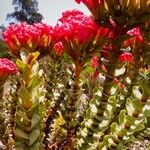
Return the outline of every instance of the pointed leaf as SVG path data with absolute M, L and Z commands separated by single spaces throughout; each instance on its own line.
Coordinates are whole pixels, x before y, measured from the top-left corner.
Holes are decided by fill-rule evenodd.
M 18 136 L 25 139 L 29 139 L 29 138 L 28 134 L 27 134 L 22 131 L 18 129 L 16 129 L 16 136 Z
M 41 77 L 37 74 L 32 78 L 32 79 L 30 83 L 29 82 L 28 90 L 31 91 L 35 88 L 38 88 L 41 84 L 43 81 Z
M 40 142 L 36 142 L 32 147 L 31 150 L 41 150 L 40 147 L 41 143 L 40 145 Z
M 138 112 L 141 112 L 143 108 L 143 107 L 140 101 L 138 100 L 133 100 L 132 102 L 135 108 Z
M 134 130 L 134 132 L 143 131 L 141 130 L 145 129 L 145 126 L 142 124 L 138 124 Z
M 26 124 L 30 124 L 31 121 L 29 120 L 25 113 L 20 110 L 16 113 L 16 124 L 23 129 L 24 127 L 25 129 L 25 125 L 21 122 L 25 122 Z
M 130 125 L 134 124 L 135 119 L 133 118 L 135 117 L 130 116 L 126 116 L 126 121 L 130 123 Z
M 143 94 L 147 96 L 150 96 L 150 83 L 149 79 L 146 75 L 142 74 L 140 75 L 144 77 L 140 82 L 140 85 L 143 91 Z
M 24 87 L 23 86 L 19 89 L 18 94 L 19 98 L 21 99 L 21 103 L 24 105 L 30 105 L 31 108 L 32 99 L 31 95 L 28 90 Z
M 29 53 L 26 49 L 22 48 L 20 52 L 20 56 L 23 62 L 26 63 L 27 55 L 28 57 Z
M 33 133 L 30 133 L 29 138 L 29 144 L 30 146 L 38 139 L 40 134 L 40 130 L 36 129 L 31 132 Z
M 26 70 L 27 66 L 24 62 L 18 59 L 17 59 L 16 63 L 19 69 L 23 72 Z
M 128 115 L 132 116 L 133 111 L 134 113 L 135 108 L 134 107 L 131 99 L 128 99 L 126 104 L 126 108 Z
M 111 130 L 112 134 L 116 133 L 117 129 L 117 123 L 115 122 L 111 124 Z
M 35 61 L 39 56 L 41 54 L 37 51 L 33 53 L 32 54 L 32 55 L 34 58 Z
M 125 116 L 126 112 L 126 110 L 121 110 L 120 114 L 119 115 L 119 124 L 125 123 L 124 122 L 125 118 L 126 114 Z
M 40 120 L 41 119 L 39 115 L 35 114 L 34 114 L 31 121 L 31 128 L 32 128 L 37 125 L 37 124 Z
M 22 60 L 17 59 L 16 63 L 20 71 L 23 75 L 23 78 L 26 83 L 28 83 L 28 82 L 30 79 L 31 71 L 28 65 L 21 61 Z

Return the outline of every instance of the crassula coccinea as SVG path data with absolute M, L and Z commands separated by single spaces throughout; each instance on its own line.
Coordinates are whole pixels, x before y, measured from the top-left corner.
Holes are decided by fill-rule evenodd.
M 6 58 L 0 58 L 0 80 L 6 80 L 8 76 L 12 74 L 16 74 L 17 72 L 17 68 L 15 64 L 11 61 Z
M 134 26 L 134 22 L 135 22 L 138 20 L 139 23 L 142 23 L 148 20 L 148 18 L 144 19 L 143 18 L 144 14 L 147 17 L 150 12 L 150 1 L 148 0 L 127 0 L 129 1 L 123 0 L 74 0 L 78 3 L 80 3 L 82 2 L 91 12 L 95 20 L 96 20 L 100 23 L 109 24 L 109 20 L 110 18 L 114 20 L 120 24 L 125 25 Z
M 13 24 L 8 27 L 3 33 L 3 40 L 8 46 L 12 54 L 17 55 L 19 55 L 21 49 L 24 48 L 25 48 L 30 52 L 37 50 L 41 50 L 48 49 L 50 46 L 51 48 L 52 40 L 53 30 L 52 26 L 47 25 L 43 23 L 39 23 L 31 25 L 28 24 L 24 22 L 21 23 Z
M 93 47 L 93 43 L 103 43 L 99 41 L 101 41 L 105 38 L 109 38 L 113 37 L 113 35 L 111 31 L 107 28 L 102 27 L 98 25 L 93 21 L 92 17 L 84 15 L 85 14 L 80 11 L 76 10 L 71 10 L 73 11 L 67 11 L 62 14 L 62 18 L 60 18 L 54 30 L 56 37 L 57 40 L 62 42 L 64 46 L 65 51 L 71 56 L 74 60 L 79 58 L 83 53 L 88 53 Z

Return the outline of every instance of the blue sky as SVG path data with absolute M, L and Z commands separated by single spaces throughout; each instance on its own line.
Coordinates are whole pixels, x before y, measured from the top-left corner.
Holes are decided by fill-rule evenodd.
M 40 13 L 44 16 L 44 18 L 43 22 L 47 23 L 51 25 L 55 25 L 59 17 L 60 19 L 62 12 L 66 10 L 77 9 L 83 11 L 85 14 L 90 15 L 90 13 L 86 7 L 82 4 L 80 4 L 80 5 L 75 2 L 75 0 L 38 0 L 39 4 L 39 9 Z M 12 0 L 0 0 L 0 25 L 2 24 L 6 25 L 8 24 L 5 19 L 8 12 L 10 13 L 13 12 Z

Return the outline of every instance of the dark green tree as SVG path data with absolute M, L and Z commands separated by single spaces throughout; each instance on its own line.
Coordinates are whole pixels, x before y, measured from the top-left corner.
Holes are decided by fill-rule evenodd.
M 43 18 L 43 17 L 38 11 L 38 4 L 37 0 L 13 0 L 12 3 L 12 4 L 14 7 L 14 11 L 13 13 L 9 13 L 7 16 L 7 21 L 8 19 L 10 23 L 21 22 L 26 22 L 30 24 L 36 23 L 40 22 Z

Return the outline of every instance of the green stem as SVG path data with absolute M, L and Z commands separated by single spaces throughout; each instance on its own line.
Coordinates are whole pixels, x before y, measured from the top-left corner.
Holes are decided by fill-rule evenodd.
M 99 145 L 99 150 L 100 150 L 105 147 L 106 148 L 113 148 L 117 147 L 119 143 L 123 143 L 125 141 L 124 137 L 127 136 L 129 137 L 134 134 L 133 131 L 133 129 L 131 129 L 131 126 L 135 126 L 136 128 L 137 124 L 136 122 L 137 120 L 139 121 L 141 125 L 143 125 L 142 120 L 143 122 L 146 116 L 144 114 L 143 109 L 146 104 L 147 104 L 147 99 L 148 101 L 149 96 L 142 95 L 142 97 L 139 101 L 139 102 L 141 105 L 142 106 L 140 110 L 138 111 L 135 105 L 135 109 L 132 113 L 132 116 L 130 116 L 127 112 L 125 121 L 121 124 L 118 124 L 117 127 L 119 130 L 116 130 L 116 132 L 112 134 L 113 133 L 111 133 L 104 137 L 104 139 Z M 113 142 L 113 144 L 111 143 L 110 145 L 109 140 L 110 138 Z M 139 115 L 142 111 L 143 114 L 143 115 L 139 117 Z
M 19 80 L 20 82 L 20 87 L 18 91 L 18 100 L 19 98 L 18 105 L 16 111 L 16 120 L 15 141 L 15 148 L 18 150 L 20 149 L 25 150 L 43 150 L 42 137 L 43 139 L 42 120 L 44 115 L 45 107 L 44 103 L 45 97 L 44 80 L 42 76 L 39 72 L 39 63 L 35 60 L 34 55 L 30 54 L 27 56 L 32 56 L 28 60 L 30 61 L 25 61 L 17 60 L 17 63 L 18 67 L 21 71 Z M 24 66 L 23 70 L 22 66 Z
M 16 116 L 16 111 L 18 103 L 18 98 L 17 91 L 20 87 L 20 83 L 17 78 L 12 77 L 12 81 L 11 81 L 13 85 L 10 87 L 14 89 L 12 90 L 11 89 L 10 95 L 11 93 L 11 100 L 10 101 L 11 105 L 9 109 L 10 109 L 9 114 L 10 112 L 10 126 L 11 130 L 12 138 L 15 139 L 15 130 L 14 132 L 16 121 L 15 123 L 16 118 L 15 114 Z M 12 91 L 14 90 L 15 88 L 15 91 Z
M 87 150 L 86 149 L 88 148 L 88 144 L 91 143 L 93 143 L 95 139 L 93 135 L 99 131 L 101 131 L 105 129 L 108 125 L 109 124 L 108 117 L 104 116 L 104 111 L 105 113 L 108 104 L 108 100 L 111 95 L 111 89 L 113 85 L 112 83 L 114 79 L 114 72 L 116 67 L 115 64 L 109 64 L 105 67 L 107 67 L 108 73 L 105 78 L 104 84 L 103 85 L 103 89 L 101 98 L 99 100 L 99 104 L 96 104 L 97 109 L 97 113 L 91 118 L 92 120 L 92 122 L 90 126 L 86 126 L 87 131 L 87 135 L 84 137 L 83 137 L 80 135 L 82 138 L 83 141 L 85 141 L 81 144 L 79 149 Z M 106 125 L 100 126 L 102 127 L 99 126 L 104 120 L 108 121 L 104 124 Z
M 121 110 L 125 108 L 127 99 L 132 95 L 132 92 L 133 88 L 137 82 L 138 80 L 137 78 L 139 74 L 139 70 L 141 66 L 141 62 L 139 62 L 139 55 L 138 55 L 134 58 L 137 58 L 133 61 L 135 61 L 135 65 L 133 65 L 131 69 L 130 68 L 131 73 L 129 77 L 130 77 L 131 83 L 130 81 L 130 85 L 125 86 L 127 87 L 127 92 L 124 96 L 124 99 L 120 101 L 119 99 L 119 103 L 121 103 L 119 107 L 119 108 L 114 110 L 112 118 L 109 124 L 112 124 L 114 122 L 118 122 L 118 118 L 120 111 Z M 112 126 L 108 126 L 103 132 L 104 133 L 99 140 L 99 142 L 102 142 L 104 137 L 107 135 L 111 132 L 111 128 L 110 127 Z
M 47 118 L 45 123 L 46 125 L 44 129 L 45 136 L 43 141 L 43 145 L 44 143 L 45 145 L 46 150 L 48 148 L 48 144 L 47 137 L 48 139 L 50 132 L 51 134 L 52 126 L 51 126 L 53 123 L 55 118 L 59 115 L 58 110 L 60 109 L 60 105 L 63 101 L 65 97 L 65 96 L 64 92 L 62 92 L 56 101 L 54 106 L 50 109 L 49 114 Z
M 3 98 L 3 94 L 4 86 L 3 88 L 4 84 L 4 81 L 1 81 L 0 86 L 0 139 L 4 145 L 7 145 L 8 141 L 8 137 L 6 133 L 6 126 L 7 126 L 5 122 L 5 116 L 6 118 L 5 113 L 6 109 L 5 106 L 5 102 Z
M 68 130 L 69 129 L 75 126 L 76 123 L 74 122 L 77 122 L 76 117 L 77 111 L 77 107 L 76 107 L 78 100 L 79 95 L 78 97 L 79 92 L 78 94 L 80 88 L 79 85 L 80 70 L 81 71 L 79 68 L 79 66 L 76 66 L 75 69 L 75 74 L 73 84 L 72 83 L 71 95 L 67 100 L 66 104 L 65 105 L 66 112 L 64 118 L 66 122 L 66 126 Z
M 78 124 L 79 123 L 77 119 L 77 108 L 78 110 L 77 104 L 79 97 L 79 92 L 80 88 L 79 85 L 80 81 L 79 81 L 81 70 L 80 66 L 77 64 L 76 66 L 75 64 L 74 80 L 72 85 L 71 94 L 70 92 L 71 96 L 67 99 L 67 101 L 64 106 L 65 106 L 65 112 L 61 114 L 63 115 L 61 116 L 63 116 L 65 121 L 66 121 L 65 128 L 67 131 L 67 138 L 62 142 L 61 147 L 69 147 L 67 146 L 71 147 L 73 145 L 71 144 L 76 136 L 76 135 Z

